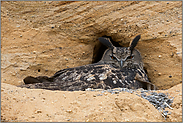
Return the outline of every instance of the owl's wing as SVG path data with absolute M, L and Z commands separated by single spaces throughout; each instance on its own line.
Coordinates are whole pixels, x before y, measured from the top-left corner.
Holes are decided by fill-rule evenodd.
M 92 88 L 96 89 L 100 88 L 103 89 L 120 88 L 118 87 L 127 88 L 131 88 L 135 89 L 143 87 L 143 83 L 139 82 L 136 78 L 140 78 L 142 80 L 148 80 L 147 76 L 143 70 L 139 69 L 134 70 L 130 69 L 122 69 L 122 70 L 114 68 L 111 65 L 107 64 L 103 64 L 97 63 L 95 64 L 86 65 L 82 66 L 73 68 L 64 69 L 57 72 L 51 77 L 50 78 L 46 78 L 46 80 L 39 83 L 29 84 L 21 86 L 23 87 L 32 88 L 36 88 L 52 90 L 73 91 L 84 90 L 88 88 Z
M 72 91 L 73 90 L 84 90 L 87 88 L 97 88 L 98 78 L 99 74 L 105 72 L 106 68 L 109 69 L 109 65 L 107 65 L 99 63 L 94 63 L 96 64 L 91 64 L 73 68 L 64 69 L 57 72 L 52 76 L 50 77 L 41 76 L 37 77 L 30 77 L 30 76 L 25 78 L 24 81 L 26 84 L 25 85 L 21 85 L 20 87 L 33 88 L 47 89 L 52 90 L 64 90 L 62 91 L 68 90 Z M 34 81 L 35 82 L 30 82 L 30 81 Z M 25 82 L 26 79 L 27 82 Z
M 101 80 L 107 79 L 107 72 L 111 69 L 109 65 L 105 64 L 96 63 L 94 64 L 86 65 L 78 67 L 62 70 L 59 71 L 54 74 L 55 75 L 50 78 L 53 78 L 53 83 L 58 83 L 56 84 L 60 86 L 60 90 L 84 90 L 88 88 L 101 88 L 103 87 L 99 87 L 99 82 L 100 84 Z M 105 72 L 105 76 L 103 76 L 104 74 Z

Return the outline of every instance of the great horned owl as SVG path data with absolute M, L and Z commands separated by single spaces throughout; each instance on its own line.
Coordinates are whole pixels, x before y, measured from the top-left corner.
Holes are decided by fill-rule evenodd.
M 50 77 L 44 76 L 33 77 L 29 76 L 24 79 L 24 81 L 25 85 L 21 85 L 21 87 L 36 89 L 60 90 L 63 91 L 73 91 L 84 90 L 88 88 L 99 89 L 125 88 L 134 89 L 142 88 L 147 89 L 151 89 L 151 87 L 156 87 L 151 83 L 150 83 L 146 74 L 143 68 L 143 61 L 142 63 L 140 52 L 134 48 L 137 44 L 140 38 L 140 34 L 134 38 L 134 39 L 131 44 L 127 47 L 114 47 L 109 38 L 101 37 L 100 36 L 99 41 L 103 44 L 108 47 L 100 61 L 96 63 L 77 67 L 60 70 Z

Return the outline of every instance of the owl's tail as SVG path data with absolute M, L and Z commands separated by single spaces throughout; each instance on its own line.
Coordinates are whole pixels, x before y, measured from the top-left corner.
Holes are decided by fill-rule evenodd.
M 37 89 L 43 89 L 56 90 L 60 90 L 59 85 L 60 87 L 59 83 L 57 83 L 53 82 L 53 78 L 50 77 L 50 78 L 46 76 L 41 76 L 35 77 L 29 76 L 25 78 L 24 81 L 25 84 L 23 85 L 17 86 L 20 87 L 24 88 Z
M 46 76 L 41 76 L 35 77 L 29 76 L 25 78 L 24 81 L 25 84 L 32 84 L 37 83 L 48 82 L 52 82 L 52 79 Z
M 54 79 L 54 77 L 41 76 L 35 77 L 29 76 L 25 78 L 24 81 L 25 84 L 19 86 L 17 86 L 22 88 L 37 89 L 43 89 L 52 90 L 69 91 L 77 91 L 82 90 L 84 91 L 85 89 L 90 87 L 90 83 L 86 83 L 81 81 L 82 82 L 66 82 L 62 81 L 56 82 Z

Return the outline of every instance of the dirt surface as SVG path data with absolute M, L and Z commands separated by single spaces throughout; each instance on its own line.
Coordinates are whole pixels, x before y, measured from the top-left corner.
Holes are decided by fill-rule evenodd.
M 2 82 L 1 93 L 1 121 L 18 122 L 79 122 L 182 122 L 182 83 L 168 90 L 160 91 L 157 92 L 169 93 L 171 97 L 175 97 L 172 106 L 173 110 L 168 109 L 171 113 L 166 120 L 162 116 L 160 112 L 151 104 L 146 100 L 134 94 L 131 94 L 127 92 L 122 92 L 118 94 L 113 94 L 106 92 L 100 97 L 101 92 L 79 91 L 75 92 L 53 91 L 38 89 L 20 89 L 15 86 L 3 83 Z
M 6 121 L 44 121 L 79 121 L 137 121 L 141 122 L 150 121 L 158 122 L 163 120 L 158 112 L 149 102 L 134 95 L 125 93 L 119 95 L 117 100 L 114 95 L 107 94 L 106 96 L 93 97 L 94 92 L 55 92 L 43 90 L 31 90 L 19 88 L 13 85 L 18 85 L 23 84 L 23 78 L 30 75 L 35 76 L 44 75 L 51 76 L 57 71 L 61 69 L 74 67 L 92 63 L 99 49 L 100 44 L 96 38 L 106 35 L 111 36 L 113 40 L 117 42 L 122 46 L 128 46 L 130 42 L 136 35 L 141 34 L 141 39 L 136 48 L 140 51 L 143 59 L 145 69 L 151 82 L 157 86 L 162 91 L 167 88 L 166 92 L 171 93 L 176 100 L 174 103 L 175 108 L 170 116 L 166 121 L 173 121 L 178 122 L 182 121 L 182 101 L 181 96 L 176 94 L 182 92 L 182 38 L 182 1 L 147 1 L 139 2 L 135 1 L 125 2 L 82 2 L 42 1 L 38 2 L 28 1 L 13 1 L 7 2 L 3 1 L 1 4 L 1 83 L 1 100 L 2 104 L 1 111 L 1 118 Z M 138 106 L 131 108 L 124 112 L 120 110 L 121 103 L 126 103 L 129 105 L 138 105 L 143 108 L 139 110 Z M 177 85 L 180 92 L 177 92 Z M 132 101 L 137 100 L 137 103 Z M 54 102 L 56 100 L 59 102 Z

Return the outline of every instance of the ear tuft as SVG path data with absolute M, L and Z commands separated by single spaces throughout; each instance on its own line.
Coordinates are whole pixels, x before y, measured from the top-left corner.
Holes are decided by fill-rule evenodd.
M 134 47 L 136 46 L 138 42 L 141 37 L 140 35 L 139 35 L 135 37 L 132 42 L 130 46 L 130 50 L 133 51 Z
M 115 48 L 114 47 L 109 38 L 101 37 L 99 37 L 98 40 L 104 45 L 111 49 Z

